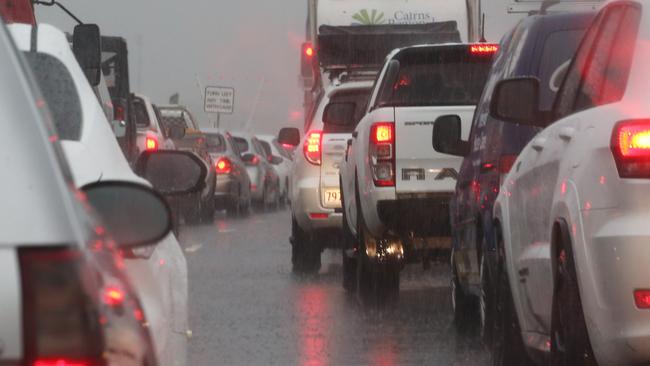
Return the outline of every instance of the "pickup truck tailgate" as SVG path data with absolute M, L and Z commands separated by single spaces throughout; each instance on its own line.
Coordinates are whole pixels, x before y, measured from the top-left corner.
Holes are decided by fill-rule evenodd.
M 344 158 L 347 147 L 347 141 L 352 138 L 351 133 L 324 133 L 322 140 L 322 162 L 321 167 L 320 190 L 321 203 L 324 208 L 341 208 L 339 169 L 341 162 Z
M 439 153 L 434 150 L 432 144 L 432 135 L 434 123 L 438 117 L 451 114 L 460 115 L 462 122 L 463 140 L 468 138 L 475 106 L 462 106 L 448 107 L 395 107 L 396 162 L 396 193 L 453 192 L 457 181 L 462 158 Z

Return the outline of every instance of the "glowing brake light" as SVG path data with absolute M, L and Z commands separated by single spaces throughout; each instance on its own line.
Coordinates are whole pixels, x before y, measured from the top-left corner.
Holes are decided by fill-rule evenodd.
M 618 169 L 620 178 L 650 178 L 650 120 L 629 120 L 619 122 L 615 127 L 612 134 L 611 143 L 611 147 Z
M 62 359 L 53 359 L 51 360 L 36 360 L 33 364 L 33 366 L 85 366 L 90 365 L 84 361 L 78 361 Z
M 306 56 L 312 58 L 314 54 L 314 50 L 312 46 L 310 45 L 306 45 L 304 52 Z
M 499 45 L 495 44 L 475 44 L 470 46 L 470 53 L 474 55 L 491 55 L 496 53 L 499 49 Z
M 393 128 L 393 124 L 378 124 L 373 127 L 374 131 L 373 135 L 375 144 L 376 143 L 391 142 L 392 140 Z
M 222 157 L 217 161 L 216 165 L 216 169 L 217 173 L 222 174 L 227 174 L 231 173 L 232 168 L 232 164 L 230 160 L 226 157 Z
M 309 131 L 303 147 L 305 157 L 307 161 L 314 165 L 321 165 L 321 151 L 322 135 L 322 131 Z
M 146 140 L 145 144 L 147 152 L 148 151 L 154 151 L 158 150 L 158 140 L 152 137 L 147 137 Z
M 650 309 L 650 290 L 636 290 L 634 293 L 635 302 L 636 306 L 640 309 Z
M 372 125 L 370 133 L 370 138 L 369 155 L 374 184 L 381 187 L 395 187 L 395 127 L 393 122 L 380 122 Z

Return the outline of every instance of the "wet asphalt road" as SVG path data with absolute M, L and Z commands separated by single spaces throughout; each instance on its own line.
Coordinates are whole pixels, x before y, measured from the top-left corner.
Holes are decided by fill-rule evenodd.
M 382 309 L 363 307 L 341 288 L 340 252 L 326 251 L 323 255 L 323 265 L 319 275 L 303 277 L 292 274 L 290 260 L 290 212 L 284 211 L 253 215 L 245 219 L 230 219 L 218 214 L 213 225 L 185 227 L 180 237 L 188 260 L 190 287 L 190 322 L 194 335 L 189 344 L 189 365 L 293 365 L 316 366 L 339 365 L 458 365 L 485 366 L 488 358 L 475 336 L 458 334 L 453 327 L 449 294 L 448 265 L 440 263 L 425 273 L 419 265 L 409 266 L 402 274 L 402 287 L 398 303 Z

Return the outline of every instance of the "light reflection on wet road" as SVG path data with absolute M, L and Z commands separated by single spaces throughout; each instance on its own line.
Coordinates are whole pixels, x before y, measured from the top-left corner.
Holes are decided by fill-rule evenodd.
M 452 326 L 448 282 L 448 266 L 444 264 L 434 265 L 433 271 L 423 272 L 420 266 L 409 266 L 403 273 L 402 289 L 398 303 L 382 309 L 365 308 L 357 303 L 355 298 L 346 294 L 341 286 L 340 254 L 330 250 L 323 254 L 323 268 L 317 276 L 302 277 L 291 274 L 289 235 L 290 214 L 287 210 L 274 213 L 258 214 L 245 219 L 227 219 L 220 215 L 213 225 L 184 228 L 181 238 L 187 257 L 190 277 L 190 323 L 195 336 L 190 342 L 189 365 L 289 365 L 312 366 L 343 365 L 439 365 L 478 366 L 487 364 L 487 356 L 474 336 L 458 335 Z

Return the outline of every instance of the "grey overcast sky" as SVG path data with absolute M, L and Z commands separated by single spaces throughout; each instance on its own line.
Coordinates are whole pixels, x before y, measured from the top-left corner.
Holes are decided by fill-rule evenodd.
M 252 131 L 263 133 L 276 133 L 279 127 L 287 125 L 302 126 L 302 93 L 298 82 L 300 45 L 305 36 L 306 0 L 156 0 L 58 0 L 86 23 L 97 23 L 104 35 L 118 35 L 126 38 L 129 44 L 132 90 L 150 96 L 155 103 L 166 104 L 173 93 L 180 92 L 181 102 L 189 107 L 203 126 L 210 126 L 215 117 L 203 114 L 202 88 L 209 85 L 231 86 L 236 89 L 235 114 L 221 116 L 221 126 L 233 130 L 242 129 L 251 118 Z M 53 24 L 70 33 L 76 24 L 58 8 L 37 6 L 37 21 Z

